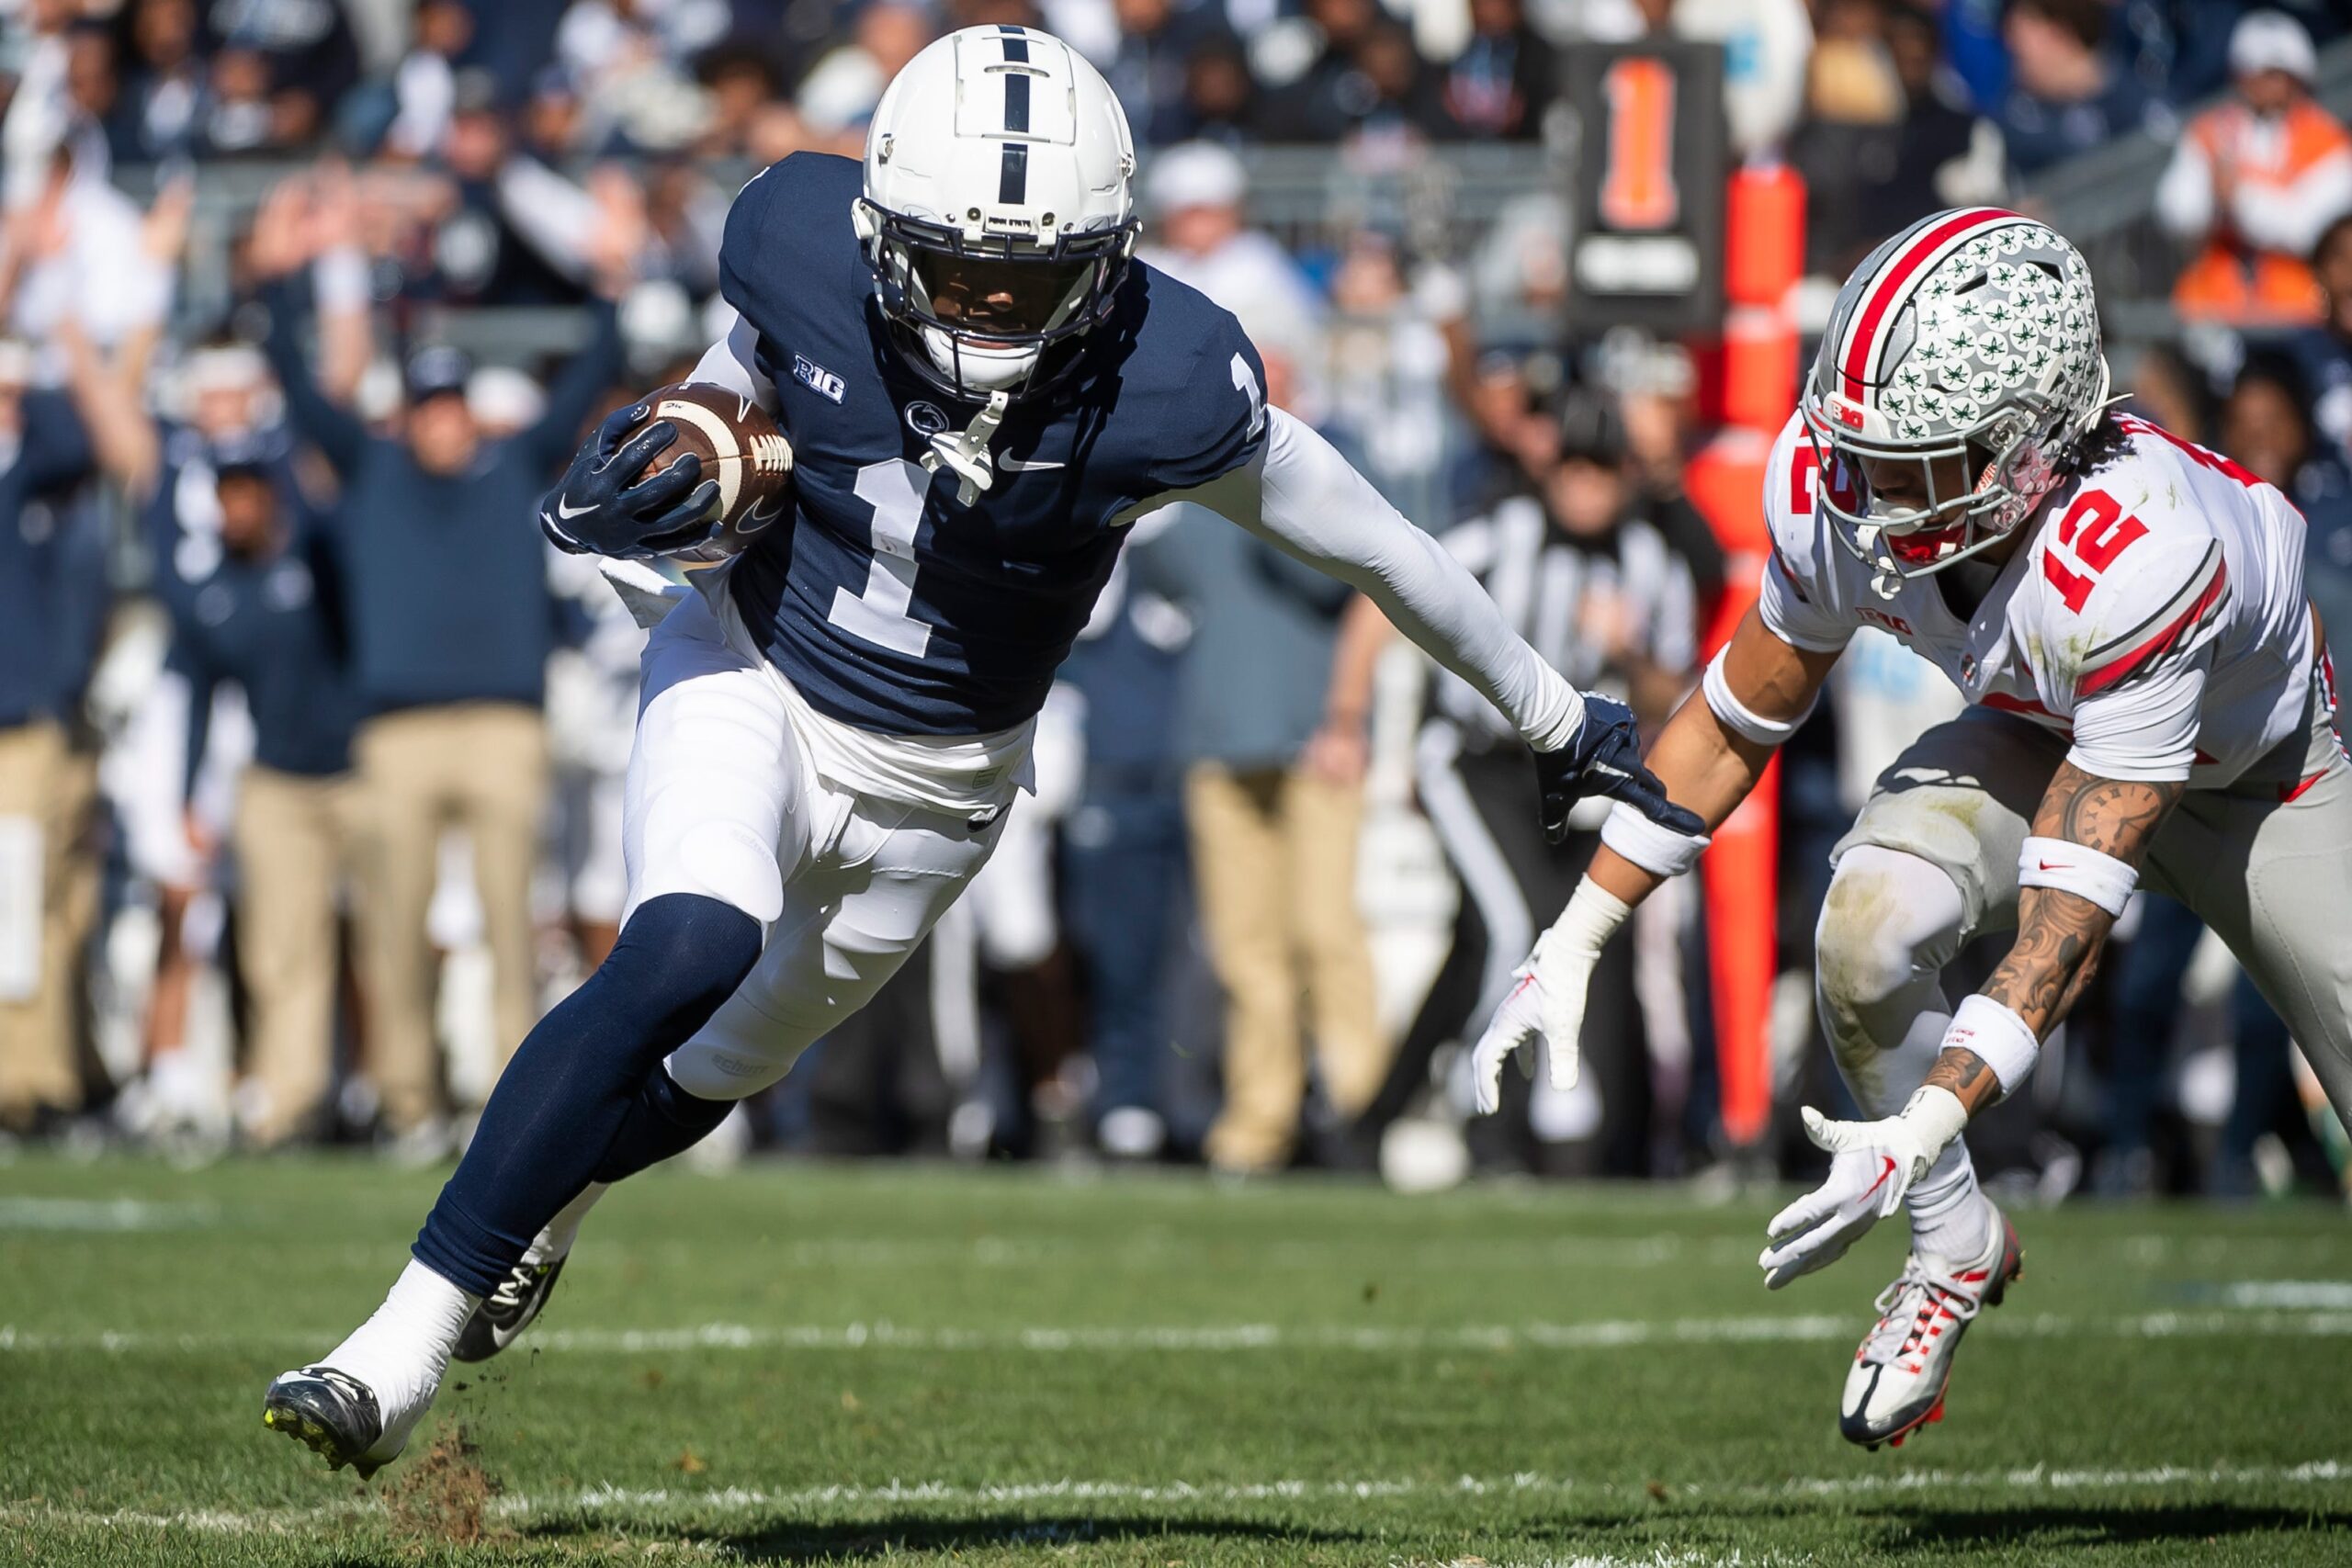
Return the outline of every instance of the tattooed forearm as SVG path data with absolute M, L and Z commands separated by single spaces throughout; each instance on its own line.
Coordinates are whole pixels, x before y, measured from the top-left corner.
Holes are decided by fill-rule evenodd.
M 2042 1038 L 2061 1022 L 2090 979 L 2114 920 L 2105 909 L 2076 894 L 2031 886 L 2020 892 L 2018 936 L 2011 951 L 1984 987 L 1983 993 L 2014 1010 Z M 2062 763 L 2036 813 L 2032 829 L 2037 836 L 2067 840 L 2137 866 L 2160 824 L 2185 789 L 2183 783 L 2111 780 L 2090 775 L 2070 763 Z
M 2158 825 L 2186 789 L 2182 782 L 2149 782 L 2107 779 L 2086 773 L 2070 762 L 2062 762 L 2036 812 L 2032 831 L 2038 836 L 2066 840 L 2136 865 L 2143 856 Z
M 1984 1107 L 2000 1100 L 2002 1091 L 1999 1080 L 1990 1066 L 1973 1051 L 1956 1047 L 1944 1049 L 1924 1080 L 1924 1087 L 1940 1087 L 1953 1093 L 1972 1117 Z

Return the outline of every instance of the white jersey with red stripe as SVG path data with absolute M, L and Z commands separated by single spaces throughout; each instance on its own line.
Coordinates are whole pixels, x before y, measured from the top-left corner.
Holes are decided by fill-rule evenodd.
M 1908 579 L 1887 599 L 1815 502 L 1824 475 L 1800 420 L 1792 419 L 1774 446 L 1767 468 L 1764 497 L 1774 552 L 1765 570 L 1759 609 L 1767 628 L 1801 649 L 1836 651 L 1865 623 L 1888 630 L 1942 671 L 1971 703 L 2020 714 L 2072 738 L 2071 761 L 2098 777 L 2189 781 L 2192 788 L 2222 788 L 2303 728 L 2313 667 L 2311 619 L 2302 584 L 2304 520 L 2281 493 L 2238 465 L 2134 417 L 2114 416 L 2121 435 L 2110 456 L 2059 486 L 2021 526 L 2032 536 L 2004 567 L 1970 618 L 1954 614 L 1934 575 Z M 1832 458 L 1831 485 L 1848 482 Z

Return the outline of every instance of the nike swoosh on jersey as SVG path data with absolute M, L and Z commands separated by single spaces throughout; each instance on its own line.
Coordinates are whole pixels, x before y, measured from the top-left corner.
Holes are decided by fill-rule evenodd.
M 995 467 L 1009 472 L 1050 470 L 1062 468 L 1067 466 L 1064 461 L 1046 460 L 1023 460 L 1007 457 L 998 457 L 993 459 Z

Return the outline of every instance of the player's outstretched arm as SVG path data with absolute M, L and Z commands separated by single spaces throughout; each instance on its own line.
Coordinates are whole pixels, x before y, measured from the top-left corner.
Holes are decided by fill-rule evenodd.
M 1621 807 L 1604 825 L 1601 846 L 1558 920 L 1544 933 L 1473 1053 L 1477 1110 L 1488 1114 L 1499 1107 L 1502 1064 L 1544 1037 L 1552 1081 L 1562 1089 L 1572 1087 L 1579 1072 L 1577 1044 L 1589 977 L 1604 944 L 1640 901 L 1668 877 L 1689 868 L 1708 840 L 1673 834 Z M 1646 761 L 1668 797 L 1696 813 L 1711 834 L 1751 792 L 1776 750 L 1808 714 L 1838 654 L 1797 649 L 1772 633 L 1751 607 L 1694 694 L 1685 699 L 1658 735 Z
M 1611 699 L 1580 695 L 1512 629 L 1475 579 L 1432 538 L 1407 520 L 1318 434 L 1279 409 L 1267 409 L 1264 454 L 1208 484 L 1155 501 L 1183 499 L 1206 506 L 1371 598 L 1398 630 L 1497 705 L 1537 753 L 1544 826 L 1555 840 L 1566 832 L 1568 809 L 1583 795 L 1607 794 L 1627 802 L 1671 832 L 1699 834 L 1699 818 L 1668 800 L 1640 761 L 1639 739 L 1629 712 Z

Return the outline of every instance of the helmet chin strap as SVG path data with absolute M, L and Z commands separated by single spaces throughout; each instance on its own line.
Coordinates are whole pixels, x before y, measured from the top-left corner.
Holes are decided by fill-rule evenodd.
M 958 477 L 958 504 L 968 507 L 976 502 L 979 493 L 992 488 L 994 473 L 989 446 L 1009 408 L 1011 393 L 1001 389 L 994 391 L 969 424 L 961 432 L 942 431 L 929 437 L 931 449 L 921 460 L 922 468 L 934 474 L 943 465 Z
M 1871 588 L 1882 599 L 1892 600 L 1898 595 L 1904 580 L 1878 553 L 1877 547 L 1882 531 L 1882 525 L 1871 523 L 1859 525 L 1854 529 L 1857 544 L 1865 555 L 1880 562 L 1871 580 Z

